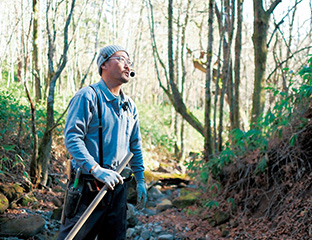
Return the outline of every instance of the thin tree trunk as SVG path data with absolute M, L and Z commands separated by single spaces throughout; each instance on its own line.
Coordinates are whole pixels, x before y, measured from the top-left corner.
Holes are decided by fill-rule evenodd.
M 218 101 L 220 89 L 219 85 L 220 81 L 220 79 L 221 73 L 220 75 L 221 69 L 221 55 L 222 45 L 222 41 L 219 41 L 219 44 L 218 55 L 216 76 L 215 91 L 213 117 L 214 135 L 213 133 L 214 138 L 213 143 L 213 147 L 214 151 L 217 151 L 218 147 L 217 148 L 218 144 L 217 118 L 217 111 Z M 222 28 L 220 31 L 220 39 L 223 39 L 224 37 L 224 31 Z
M 237 2 L 237 28 L 235 46 L 235 54 L 234 73 L 234 77 L 235 81 L 234 88 L 234 92 L 233 121 L 233 129 L 238 128 L 240 127 L 239 120 L 240 116 L 239 111 L 239 96 L 240 76 L 241 57 L 242 37 L 242 32 L 243 12 L 243 0 Z
M 253 96 L 252 109 L 251 123 L 254 124 L 257 122 L 258 117 L 262 114 L 264 107 L 265 100 L 265 96 L 263 91 L 264 85 L 265 75 L 267 56 L 267 46 L 266 41 L 268 33 L 269 19 L 271 14 L 275 8 L 282 0 L 275 0 L 267 11 L 264 10 L 263 5 L 263 0 L 254 0 L 254 32 L 252 37 L 254 48 L 255 67 L 254 86 Z
M 223 113 L 225 93 L 228 92 L 229 100 L 230 112 L 230 116 L 233 111 L 231 107 L 232 106 L 231 102 L 233 101 L 233 97 L 231 95 L 231 91 L 229 90 L 231 87 L 232 68 L 231 59 L 231 49 L 233 34 L 234 14 L 235 16 L 234 4 L 234 0 L 226 0 L 224 7 L 225 11 L 225 16 L 224 23 L 221 28 L 224 28 L 225 36 L 228 36 L 222 39 L 223 43 L 223 51 L 224 59 L 222 71 L 222 89 L 220 99 L 220 108 L 219 110 L 220 114 L 219 118 L 218 145 L 218 151 L 222 151 L 223 139 L 222 140 L 223 126 Z
M 50 154 L 52 142 L 52 136 L 53 130 L 55 126 L 54 121 L 54 102 L 55 88 L 56 82 L 59 78 L 66 65 L 67 61 L 67 55 L 69 46 L 68 39 L 68 34 L 69 26 L 72 16 L 75 5 L 76 0 L 73 0 L 71 6 L 69 14 L 68 14 L 64 29 L 64 38 L 63 53 L 59 62 L 60 63 L 55 73 L 54 71 L 53 64 L 53 60 L 52 55 L 53 57 L 55 47 L 53 41 L 49 41 L 49 54 L 50 52 L 49 59 L 49 74 L 50 80 L 48 96 L 47 105 L 47 118 L 46 125 L 42 140 L 39 147 L 38 152 L 38 157 L 37 161 L 38 165 L 37 165 L 39 173 L 41 177 L 40 182 L 43 186 L 47 184 L 48 176 L 48 167 L 50 158 Z M 47 22 L 47 26 L 49 29 L 49 25 Z
M 38 150 L 38 139 L 36 127 L 36 112 L 35 105 L 33 102 L 26 83 L 25 81 L 24 84 L 27 96 L 30 103 L 31 109 L 31 114 L 32 122 L 31 120 L 32 126 L 31 124 L 31 129 L 33 140 L 33 152 L 30 165 L 30 174 L 31 182 L 36 185 L 39 184 L 40 180 L 40 177 L 39 170 L 37 162 Z
M 180 48 L 179 50 L 180 44 L 180 28 L 181 30 L 180 24 L 180 20 L 181 12 L 180 14 L 181 4 L 178 9 L 178 14 L 176 22 L 177 31 L 176 38 L 176 43 L 175 66 L 175 70 L 176 76 L 175 74 L 176 84 L 183 98 L 183 96 L 182 85 L 179 72 L 179 63 L 180 57 L 179 59 L 180 52 Z M 174 140 L 175 148 L 175 157 L 178 161 L 180 160 L 182 155 L 180 151 L 181 151 L 179 144 L 179 142 L 180 136 L 179 131 L 181 134 L 180 121 L 181 116 L 176 112 L 174 115 L 175 119 L 174 120 L 174 132 L 175 136 Z
M 167 69 L 165 65 L 161 59 L 158 52 L 155 39 L 154 21 L 153 14 L 153 7 L 150 0 L 149 0 L 150 16 L 149 21 L 149 25 L 152 43 L 153 54 L 154 58 L 154 63 L 156 70 L 157 78 L 160 86 L 163 90 L 174 107 L 191 126 L 196 130 L 204 137 L 204 128 L 202 124 L 192 113 L 186 106 L 181 95 L 178 90 L 176 85 L 173 81 L 169 81 Z M 165 73 L 165 75 L 167 86 L 165 87 L 162 83 L 157 63 L 157 59 L 158 60 Z M 171 92 L 170 90 L 171 87 Z
M 39 12 L 38 9 L 39 5 L 39 1 L 37 0 L 33 0 L 33 31 L 32 48 L 33 46 L 32 57 L 33 73 L 35 80 L 35 86 L 36 102 L 39 102 L 42 97 L 41 94 L 41 93 L 40 72 L 38 64 L 38 57 L 39 59 L 38 52 L 38 43 L 37 45 L 38 39 L 38 16 Z
M 98 12 L 97 27 L 98 31 L 96 31 L 95 43 L 94 48 L 94 54 L 92 59 L 83 77 L 82 78 L 80 85 L 80 88 L 82 88 L 89 73 L 93 63 L 95 59 L 97 54 L 97 50 L 99 42 L 99 34 L 101 27 L 101 25 L 102 21 L 101 21 L 103 10 L 104 2 L 106 1 L 102 1 L 100 7 L 99 11 Z
M 185 58 L 185 52 L 184 52 L 186 45 L 186 29 L 189 19 L 189 12 L 191 1 L 192 0 L 188 0 L 187 6 L 186 8 L 186 12 L 184 24 L 183 24 L 181 32 L 181 66 L 182 70 L 181 83 L 181 92 L 184 93 L 184 87 L 186 76 Z M 185 123 L 182 117 L 181 121 L 180 134 L 180 144 L 181 158 L 179 159 L 182 159 L 184 154 L 184 137 Z
M 289 40 L 287 46 L 287 48 L 286 59 L 289 59 L 290 55 L 292 54 L 291 50 L 292 38 L 293 27 L 295 19 L 296 11 L 297 13 L 297 8 L 296 6 L 298 2 L 298 0 L 296 0 L 295 3 L 295 7 L 293 11 L 293 16 L 292 14 L 291 20 L 289 26 Z M 287 93 L 288 94 L 289 87 L 286 81 L 286 78 L 284 70 L 282 73 L 283 75 L 283 91 Z M 287 60 L 285 64 L 286 69 L 288 66 L 288 61 L 289 60 Z
M 174 73 L 174 66 L 173 47 L 173 28 L 172 24 L 173 20 L 173 0 L 169 0 L 168 3 L 168 53 L 169 71 L 169 81 L 170 85 L 171 85 L 175 84 Z
M 204 148 L 204 162 L 208 162 L 212 154 L 212 142 L 211 121 L 211 88 L 210 90 L 212 76 L 213 74 L 212 64 L 213 42 L 213 25 L 214 5 L 214 1 L 210 0 L 208 6 L 209 10 L 208 23 L 208 27 L 209 31 L 208 36 L 207 59 L 206 76 L 205 97 L 205 128 L 204 133 L 205 131 L 204 137 L 205 135 Z

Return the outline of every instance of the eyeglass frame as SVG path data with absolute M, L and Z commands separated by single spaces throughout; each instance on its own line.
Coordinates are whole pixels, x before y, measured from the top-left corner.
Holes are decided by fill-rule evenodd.
M 120 56 L 114 56 L 116 57 L 111 57 L 107 60 L 114 59 L 115 59 L 119 61 L 120 63 L 121 59 L 124 63 L 125 64 L 127 64 L 127 66 L 132 67 L 133 66 L 133 62 L 131 60 L 124 58 L 126 57 Z

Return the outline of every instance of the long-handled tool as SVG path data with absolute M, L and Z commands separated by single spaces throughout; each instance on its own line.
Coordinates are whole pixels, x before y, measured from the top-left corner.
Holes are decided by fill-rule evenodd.
M 67 182 L 67 189 L 69 186 L 69 184 L 71 180 L 71 175 L 72 165 L 71 160 L 68 160 L 68 163 L 66 168 Z M 63 204 L 63 207 L 61 217 L 61 224 L 65 225 L 65 208 Z M 68 192 L 66 189 L 64 200 L 68 199 L 67 198 L 67 194 Z
M 89 217 L 93 211 L 103 198 L 105 195 L 108 189 L 108 188 L 105 184 L 104 186 L 99 192 L 91 203 L 77 222 L 71 230 L 65 239 L 66 240 L 72 240 L 76 235 L 86 221 Z M 129 152 L 124 158 L 118 167 L 116 171 L 120 174 L 125 167 L 133 156 L 133 153 Z

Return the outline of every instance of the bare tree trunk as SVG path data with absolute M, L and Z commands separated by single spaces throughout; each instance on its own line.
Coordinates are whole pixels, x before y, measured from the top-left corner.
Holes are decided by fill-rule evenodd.
M 287 51 L 286 56 L 287 62 L 286 60 L 285 66 L 286 68 L 289 67 L 288 64 L 288 60 L 291 54 L 292 54 L 291 50 L 292 38 L 293 27 L 295 19 L 296 11 L 297 13 L 297 8 L 298 0 L 296 0 L 295 3 L 295 5 L 289 26 L 289 39 L 287 45 Z M 282 82 L 283 87 L 283 91 L 287 93 L 288 93 L 289 87 L 286 81 L 285 71 L 282 72 L 283 76 L 283 84 Z
M 183 98 L 183 96 L 182 86 L 179 72 L 180 51 L 179 46 L 180 48 L 180 31 L 181 27 L 180 20 L 181 13 L 180 12 L 181 8 L 181 4 L 178 9 L 177 17 L 176 22 L 177 33 L 176 36 L 176 42 L 175 63 L 175 71 L 176 75 L 175 74 L 176 83 L 177 86 Z M 175 111 L 174 118 L 174 136 L 175 134 L 174 141 L 175 157 L 178 161 L 181 159 L 182 153 L 181 155 L 181 150 L 179 144 L 179 138 L 182 142 L 184 140 L 179 137 L 182 136 L 178 133 L 180 132 L 181 134 L 180 121 L 181 116 L 176 112 Z
M 235 11 L 234 8 L 234 0 L 226 0 L 224 5 L 225 15 L 224 24 L 220 25 L 220 29 L 224 28 L 225 36 L 222 40 L 223 42 L 223 51 L 224 57 L 222 71 L 222 89 L 220 99 L 220 108 L 219 110 L 220 114 L 219 119 L 218 142 L 218 151 L 222 151 L 223 139 L 222 140 L 223 126 L 223 113 L 224 101 L 225 93 L 228 92 L 230 111 L 230 115 L 234 111 L 231 109 L 233 98 L 231 95 L 231 91 L 229 90 L 231 87 L 230 83 L 233 81 L 230 79 L 232 76 L 231 71 L 232 73 L 231 52 L 231 47 L 233 36 L 233 28 Z
M 234 73 L 234 77 L 235 81 L 234 86 L 234 97 L 233 104 L 234 102 L 233 111 L 233 126 L 232 124 L 233 129 L 238 128 L 240 127 L 239 120 L 240 116 L 239 111 L 239 96 L 240 76 L 241 55 L 242 39 L 242 32 L 243 12 L 243 0 L 241 1 L 237 1 L 237 28 L 235 46 L 235 54 Z
M 23 64 L 23 53 L 25 40 L 24 37 L 24 27 L 22 27 L 20 33 L 20 41 L 22 46 L 23 47 L 19 49 L 19 55 L 17 57 L 17 80 L 18 82 L 22 82 L 22 78 Z M 21 25 L 24 26 L 24 13 L 25 12 L 21 11 L 22 12 L 21 17 Z M 23 3 L 23 1 L 21 1 L 21 9 L 23 9 L 24 8 Z
M 205 127 L 204 134 L 205 138 L 204 145 L 204 162 L 208 162 L 212 154 L 212 142 L 211 121 L 210 115 L 211 111 L 211 88 L 210 90 L 212 76 L 213 76 L 212 62 L 213 44 L 213 26 L 214 4 L 214 0 L 210 0 L 209 3 L 208 7 L 209 11 L 208 22 L 208 27 L 209 31 L 208 36 L 207 59 L 206 76 L 205 97 Z
M 50 79 L 48 96 L 47 105 L 47 118 L 45 130 L 38 150 L 37 168 L 40 175 L 40 182 L 42 185 L 46 185 L 48 177 L 48 168 L 50 157 L 50 153 L 52 141 L 52 134 L 55 127 L 54 118 L 54 98 L 56 81 L 58 80 L 67 63 L 67 55 L 69 46 L 68 39 L 68 34 L 69 26 L 72 16 L 75 5 L 76 0 L 73 0 L 71 6 L 65 25 L 64 30 L 64 38 L 63 53 L 59 62 L 60 63 L 56 71 L 54 71 L 53 62 L 53 56 L 55 48 L 55 42 L 49 37 L 49 52 L 48 56 L 49 66 L 49 79 Z M 49 24 L 47 21 L 47 27 L 48 33 L 50 32 L 49 28 Z M 49 5 L 47 11 L 47 13 L 49 9 Z M 48 15 L 47 20 L 48 22 Z
M 38 18 L 39 10 L 38 12 L 39 1 L 37 0 L 33 0 L 33 35 L 32 44 L 33 48 L 32 55 L 33 73 L 35 80 L 35 88 L 36 98 L 36 102 L 39 102 L 42 97 L 41 94 L 41 93 L 40 72 L 38 64 L 38 43 L 37 45 L 38 37 Z
M 180 93 L 177 88 L 175 83 L 169 76 L 168 78 L 168 73 L 165 65 L 160 58 L 157 48 L 155 39 L 154 28 L 153 7 L 150 0 L 149 1 L 150 15 L 149 24 L 152 43 L 153 53 L 154 59 L 154 63 L 159 84 L 167 96 L 177 112 L 179 112 L 186 121 L 196 130 L 203 136 L 204 134 L 204 128 L 202 124 L 192 113 L 186 106 Z M 162 84 L 157 63 L 157 59 L 158 60 L 165 73 L 165 77 L 167 81 L 167 88 Z M 168 36 L 168 42 L 170 41 Z M 173 63 L 168 63 L 171 64 Z
M 275 0 L 271 5 L 268 10 L 265 11 L 263 7 L 263 0 L 254 0 L 254 32 L 252 38 L 254 47 L 255 63 L 255 67 L 254 90 L 253 95 L 252 110 L 251 123 L 254 124 L 256 123 L 258 118 L 262 113 L 264 108 L 265 96 L 263 91 L 265 75 L 267 55 L 267 46 L 266 41 L 268 33 L 269 21 L 270 16 L 272 12 L 273 12 L 275 8 L 282 0 Z
M 190 8 L 191 0 L 188 0 L 187 6 L 186 8 L 186 12 L 184 24 L 183 24 L 181 32 L 181 66 L 182 70 L 181 83 L 181 92 L 184 93 L 184 87 L 186 75 L 185 58 L 185 52 L 184 52 L 186 45 L 186 29 L 189 19 L 189 12 Z M 180 134 L 180 143 L 181 159 L 183 158 L 184 152 L 184 137 L 185 123 L 182 117 L 181 121 Z
M 172 24 L 173 20 L 173 8 L 172 3 L 173 5 L 173 0 L 169 0 L 168 3 L 168 53 L 169 71 L 169 80 L 170 86 L 175 85 L 174 72 L 174 66 L 173 49 L 173 28 Z M 175 86 L 174 88 L 176 88 Z
M 220 89 L 219 85 L 221 68 L 221 55 L 222 45 L 222 41 L 218 41 L 220 42 L 219 45 L 218 55 L 217 66 L 216 76 L 215 93 L 214 101 L 213 114 L 213 130 L 214 128 L 213 137 L 213 148 L 215 152 L 217 151 L 218 147 L 218 140 L 217 121 L 217 112 L 218 100 Z M 224 35 L 224 30 L 221 30 L 220 33 L 220 39 L 223 39 Z
M 37 162 L 38 152 L 38 139 L 36 127 L 36 112 L 35 105 L 33 102 L 27 86 L 26 81 L 25 80 L 24 84 L 27 96 L 30 103 L 31 108 L 31 112 L 32 124 L 31 129 L 33 140 L 33 152 L 30 164 L 30 174 L 31 182 L 36 185 L 39 184 L 40 180 L 40 173 Z
M 106 1 L 102 1 L 100 7 L 99 11 L 98 12 L 97 27 L 98 31 L 96 31 L 95 43 L 94 48 L 94 54 L 92 59 L 83 77 L 82 78 L 80 85 L 80 88 L 82 88 L 85 82 L 86 77 L 87 79 L 88 73 L 89 73 L 93 63 L 95 59 L 97 54 L 97 50 L 99 42 L 99 34 L 101 27 L 101 22 L 102 24 L 101 17 L 102 17 L 104 2 Z

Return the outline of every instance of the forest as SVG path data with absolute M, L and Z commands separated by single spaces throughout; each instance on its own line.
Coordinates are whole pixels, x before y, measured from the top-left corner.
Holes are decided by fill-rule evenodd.
M 96 60 L 100 48 L 112 44 L 125 46 L 134 64 L 135 76 L 122 89 L 136 102 L 140 117 L 146 183 L 149 190 L 149 204 L 144 212 L 136 212 L 135 223 L 127 233 L 127 239 L 312 239 L 312 184 L 312 124 L 312 0 L 176 0 L 31 0 L 0 0 L 0 143 L 0 239 L 56 239 L 60 218 L 55 216 L 62 208 L 66 186 L 68 162 L 71 158 L 64 145 L 64 129 L 69 101 L 79 89 L 99 81 Z M 13 220 L 26 219 L 37 215 L 44 216 L 43 226 L 32 232 L 9 232 L 7 224 Z M 146 226 L 153 230 L 150 234 L 143 231 Z M 159 191 L 157 199 L 154 194 Z

